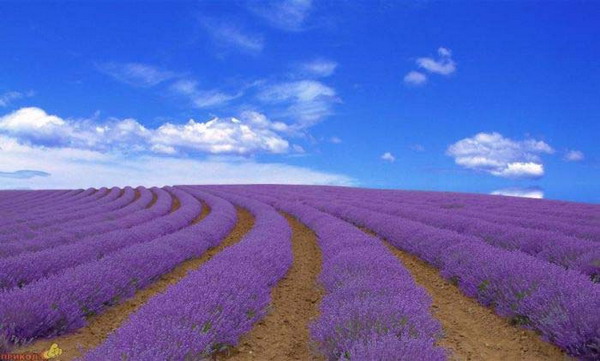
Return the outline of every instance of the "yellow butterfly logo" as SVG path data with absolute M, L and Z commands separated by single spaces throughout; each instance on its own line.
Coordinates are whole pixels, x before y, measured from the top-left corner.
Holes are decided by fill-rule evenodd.
M 42 357 L 45 359 L 52 359 L 57 357 L 63 353 L 62 349 L 60 349 L 56 343 L 51 345 L 50 349 L 42 353 Z

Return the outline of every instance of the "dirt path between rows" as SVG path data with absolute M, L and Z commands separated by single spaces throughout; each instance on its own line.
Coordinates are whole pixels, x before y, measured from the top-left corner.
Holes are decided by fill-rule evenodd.
M 175 194 L 171 194 L 172 198 L 172 205 L 170 211 L 170 213 L 172 213 L 179 209 L 181 207 L 181 203 L 179 199 Z
M 386 245 L 394 255 L 398 257 L 405 267 L 409 270 L 417 284 L 426 289 L 433 301 L 431 311 L 434 317 L 440 321 L 444 330 L 444 336 L 437 344 L 452 352 L 448 360 L 459 361 L 558 361 L 572 360 L 557 347 L 542 340 L 534 331 L 522 329 L 510 324 L 508 320 L 497 315 L 492 310 L 480 304 L 476 300 L 463 295 L 458 287 L 445 280 L 434 267 L 414 256 L 396 248 L 384 239 Z M 375 232 L 361 228 L 367 233 L 379 237 Z
M 150 190 L 152 194 L 152 199 L 148 205 L 147 204 L 146 209 L 148 209 L 150 208 L 157 202 L 158 198 L 157 194 L 151 190 Z
M 41 352 L 50 348 L 53 343 L 57 343 L 63 351 L 62 355 L 52 360 L 59 361 L 68 361 L 80 356 L 88 350 L 97 346 L 114 330 L 118 328 L 132 313 L 136 311 L 152 297 L 165 291 L 168 286 L 176 283 L 186 276 L 189 271 L 195 270 L 225 248 L 238 242 L 254 225 L 254 217 L 245 209 L 237 208 L 238 220 L 233 230 L 219 246 L 209 250 L 200 257 L 186 261 L 167 274 L 162 276 L 147 288 L 140 290 L 131 298 L 122 303 L 107 310 L 103 313 L 88 320 L 88 325 L 74 333 L 45 340 L 40 340 L 26 347 L 13 351 L 14 352 Z M 203 207 L 203 213 L 198 217 L 204 217 L 208 211 L 208 207 Z
M 201 201 L 202 205 L 202 209 L 200 214 L 193 220 L 191 224 L 193 225 L 198 223 L 204 219 L 211 211 L 211 210 L 210 206 L 206 203 Z
M 239 361 L 252 360 L 261 361 L 318 360 L 310 348 L 308 324 L 318 316 L 318 307 L 322 294 L 317 285 L 317 278 L 321 270 L 321 256 L 314 232 L 291 216 L 285 215 L 292 228 L 293 263 L 288 273 L 273 289 L 271 295 L 271 312 L 246 335 L 241 339 L 240 344 L 227 355 L 217 355 L 217 360 Z

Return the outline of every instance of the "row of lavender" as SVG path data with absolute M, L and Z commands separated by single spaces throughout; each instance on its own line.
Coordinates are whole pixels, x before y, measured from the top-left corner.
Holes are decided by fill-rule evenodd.
M 87 207 L 85 211 L 81 210 L 75 212 L 71 212 L 67 209 L 58 208 L 48 215 L 41 216 L 27 223 L 13 223 L 3 227 L 5 230 L 10 229 L 10 233 L 4 235 L 0 235 L 0 245 L 15 244 L 23 242 L 27 242 L 33 239 L 63 232 L 70 230 L 78 226 L 83 226 L 110 219 L 112 213 L 123 214 L 121 209 L 131 207 L 140 192 L 132 189 L 124 189 L 121 196 L 109 202 L 103 202 L 97 201 Z M 145 188 L 142 192 L 149 192 Z
M 478 237 L 482 241 L 499 248 L 510 250 L 518 250 L 538 258 L 585 274 L 593 281 L 600 282 L 600 245 L 596 242 L 566 236 L 559 233 L 525 228 L 508 224 L 502 225 L 476 218 L 453 214 L 447 214 L 442 211 L 429 209 L 417 206 L 408 207 L 403 204 L 375 198 L 356 192 L 355 196 L 336 197 L 336 201 L 341 205 L 355 206 L 416 221 L 433 227 L 452 230 L 465 235 Z M 323 197 L 313 194 L 313 200 Z
M 457 215 L 479 219 L 499 225 L 511 225 L 544 231 L 551 236 L 553 232 L 557 236 L 564 235 L 594 241 L 600 241 L 600 207 L 596 205 L 585 205 L 584 211 L 559 217 L 550 216 L 542 212 L 550 201 L 534 200 L 525 200 L 532 204 L 502 211 L 501 205 L 516 203 L 524 200 L 504 197 L 494 197 L 479 195 L 455 194 L 450 198 L 443 193 L 396 191 L 387 190 L 358 189 L 335 187 L 320 187 L 321 193 L 330 196 L 355 200 L 357 196 L 362 199 L 367 199 L 390 202 L 407 207 L 440 212 L 450 216 Z M 575 204 L 580 208 L 580 204 Z
M 84 190 L 78 189 L 76 190 L 39 190 L 34 193 L 34 192 L 27 190 L 3 190 L 0 194 L 0 210 L 5 211 L 9 211 L 14 208 L 19 207 L 25 203 L 36 201 L 35 202 L 39 203 L 43 202 L 49 198 L 56 197 L 70 193 L 74 194 L 82 192 Z
M 19 214 L 24 217 L 26 215 L 22 211 L 26 209 L 37 211 L 54 204 L 57 202 L 68 198 L 75 199 L 88 196 L 97 191 L 93 189 L 84 190 L 78 189 L 80 190 L 58 191 L 22 191 L 18 192 L 4 191 L 0 192 L 0 209 L 4 214 L 11 215 Z
M 509 224 L 517 226 L 561 233 L 566 235 L 594 241 L 600 241 L 600 207 L 592 205 L 586 205 L 584 212 L 579 212 L 561 216 L 553 216 L 543 213 L 549 201 L 529 200 L 531 204 L 526 207 L 522 206 L 515 209 L 501 210 L 497 205 L 514 203 L 514 198 L 502 199 L 501 203 L 489 202 L 497 197 L 489 197 L 478 196 L 479 202 L 466 203 L 462 201 L 460 197 L 450 203 L 442 197 L 431 197 L 428 202 L 423 200 L 419 192 L 388 192 L 384 193 L 371 191 L 371 198 L 385 200 L 414 207 L 439 211 L 444 211 L 449 215 L 457 214 L 469 217 L 474 217 L 498 224 Z M 377 196 L 372 193 L 378 193 L 382 196 Z
M 32 206 L 35 207 L 34 213 L 42 210 L 56 203 L 66 199 L 70 199 L 75 200 L 90 196 L 96 193 L 98 191 L 94 188 L 90 188 L 85 190 L 80 189 L 61 192 L 57 191 L 24 191 L 12 197 L 3 197 L 0 209 L 8 214 L 20 214 L 23 218 L 25 214 L 20 212 Z M 3 191 L 3 195 L 7 191 Z
M 177 198 L 181 205 L 174 212 L 168 213 L 172 206 L 172 201 L 167 190 L 155 189 L 159 196 L 153 207 L 135 212 L 116 221 L 96 223 L 73 231 L 84 232 L 91 235 L 82 239 L 65 238 L 39 238 L 39 245 L 47 247 L 41 251 L 22 253 L 9 258 L 0 259 L 0 289 L 9 289 L 15 287 L 22 287 L 34 281 L 90 261 L 100 259 L 111 253 L 138 243 L 145 242 L 176 231 L 190 224 L 201 213 L 201 204 L 197 199 L 185 192 L 175 189 L 170 190 Z M 52 248 L 48 243 L 58 244 Z
M 420 257 L 441 270 L 442 275 L 456 282 L 464 293 L 471 297 L 475 297 L 483 304 L 495 307 L 496 312 L 518 323 L 536 330 L 542 334 L 544 338 L 560 347 L 570 354 L 586 361 L 600 358 L 600 305 L 600 288 L 579 273 L 545 262 L 519 251 L 508 251 L 493 247 L 476 237 L 464 235 L 450 230 L 440 229 L 407 219 L 337 202 L 335 198 L 323 198 L 317 201 L 306 187 L 300 192 L 282 191 L 278 186 L 256 188 L 265 194 L 277 193 L 278 197 L 293 200 L 304 200 L 309 204 L 341 218 L 371 229 L 387 239 L 395 246 Z
M 168 212 L 172 205 L 173 200 L 170 194 L 164 190 L 156 188 L 151 190 L 142 190 L 139 199 L 113 211 L 100 207 L 97 214 L 75 220 L 70 222 L 66 221 L 51 227 L 39 229 L 33 237 L 23 237 L 21 233 L 15 232 L 15 240 L 0 242 L 0 258 L 13 257 L 26 252 L 33 252 L 79 241 L 91 235 L 96 235 L 119 229 L 114 227 L 130 227 L 127 221 L 121 223 L 120 218 L 128 217 L 146 210 L 156 195 L 157 200 L 151 210 L 158 215 L 162 215 Z M 49 218 L 61 217 L 67 213 L 58 210 Z M 117 220 L 112 220 L 111 215 L 117 215 Z
M 295 216 L 316 233 L 323 257 L 323 266 L 320 281 L 327 293 L 321 302 L 319 318 L 311 325 L 311 335 L 319 351 L 330 360 L 346 359 L 351 360 L 446 360 L 446 352 L 433 344 L 441 335 L 441 325 L 430 315 L 431 300 L 425 290 L 416 285 L 410 274 L 388 250 L 379 239 L 367 235 L 353 225 L 301 203 L 277 201 L 280 197 L 276 193 L 271 197 L 252 194 L 252 186 L 239 190 L 244 194 L 257 198 Z
M 130 187 L 127 187 L 122 190 L 114 188 L 110 191 L 107 196 L 92 201 L 88 200 L 82 204 L 78 202 L 70 201 L 56 202 L 52 207 L 60 207 L 57 209 L 52 209 L 50 213 L 47 213 L 28 219 L 27 223 L 15 222 L 3 225 L 3 229 L 10 232 L 0 236 L 0 242 L 25 240 L 70 228 L 77 225 L 87 224 L 119 216 L 111 214 L 131 204 L 139 193 L 143 192 L 144 188 L 139 188 L 137 191 Z M 33 209 L 39 210 L 39 206 Z
M 487 195 L 477 194 L 442 192 L 403 191 L 393 190 L 384 191 L 375 189 L 375 193 L 382 193 L 386 192 L 389 195 L 418 200 L 422 203 L 441 204 L 496 212 L 498 214 L 512 215 L 520 213 L 524 215 L 532 213 L 538 213 L 559 220 L 574 220 L 583 224 L 590 223 L 598 223 L 599 219 L 598 206 L 593 204 L 579 203 L 551 200 L 542 200 L 513 197 L 498 196 L 490 197 Z
M 107 188 L 100 188 L 99 190 L 89 189 L 74 196 L 62 199 L 46 204 L 41 204 L 32 209 L 14 209 L 12 215 L 11 212 L 7 212 L 7 216 L 0 221 L 0 225 L 3 226 L 13 223 L 18 223 L 27 224 L 38 217 L 50 215 L 57 210 L 60 209 L 71 212 L 84 209 L 91 204 L 101 199 L 109 194 L 110 190 Z
M 249 210 L 255 216 L 255 223 L 251 231 L 238 243 L 223 250 L 200 268 L 190 273 L 182 280 L 148 302 L 134 314 L 101 345 L 84 356 L 83 360 L 141 360 L 145 359 L 162 360 L 193 360 L 200 359 L 238 343 L 241 335 L 249 331 L 253 324 L 265 316 L 270 299 L 270 289 L 288 270 L 292 262 L 291 231 L 285 219 L 269 206 L 247 198 L 219 192 L 213 193 Z
M 88 316 L 102 312 L 107 308 L 131 296 L 135 291 L 148 285 L 159 277 L 187 259 L 197 257 L 220 242 L 233 227 L 236 220 L 236 211 L 230 203 L 199 191 L 194 191 L 192 195 L 197 199 L 202 199 L 210 206 L 211 211 L 202 221 L 175 231 L 175 222 L 181 221 L 171 218 L 171 233 L 152 239 L 143 239 L 140 243 L 126 244 L 117 251 L 106 252 L 101 259 L 86 259 L 76 266 L 65 269 L 55 274 L 38 279 L 19 288 L 12 288 L 0 292 L 0 347 L 26 343 L 41 337 L 49 337 L 74 330 L 85 325 Z M 190 201 L 180 208 L 189 222 L 189 207 L 195 207 L 191 213 L 198 215 L 200 208 L 198 201 Z M 185 191 L 179 190 L 171 190 L 183 199 Z M 102 252 L 103 244 L 98 242 L 96 251 Z M 66 258 L 78 256 L 61 253 Z M 160 226 L 168 227 L 166 222 Z

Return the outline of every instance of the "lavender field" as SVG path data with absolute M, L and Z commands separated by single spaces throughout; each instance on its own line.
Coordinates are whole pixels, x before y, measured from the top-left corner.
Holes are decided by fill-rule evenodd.
M 63 350 L 56 360 L 347 360 L 600 360 L 600 205 L 471 194 L 313 186 L 243 185 L 235 186 L 181 186 L 158 188 L 133 187 L 74 190 L 0 191 L 0 354 L 37 354 L 55 343 Z

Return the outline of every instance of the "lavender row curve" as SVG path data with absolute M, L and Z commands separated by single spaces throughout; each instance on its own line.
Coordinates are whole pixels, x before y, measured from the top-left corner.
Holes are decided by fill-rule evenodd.
M 46 235 L 55 232 L 59 232 L 66 228 L 76 227 L 78 225 L 95 223 L 112 213 L 130 204 L 135 199 L 136 191 L 130 187 L 125 187 L 122 191 L 116 192 L 113 200 L 109 202 L 96 202 L 95 206 L 88 209 L 84 212 L 80 212 L 76 217 L 72 216 L 65 217 L 61 212 L 57 212 L 34 223 L 26 224 L 21 224 L 17 227 L 13 227 L 14 231 L 9 235 L 0 236 L 0 242 L 7 241 L 17 241 L 21 239 L 29 239 L 41 234 Z
M 600 288 L 593 284 L 583 275 L 537 259 L 518 251 L 502 250 L 455 232 L 437 229 L 405 219 L 348 206 L 335 206 L 332 201 L 309 202 L 331 214 L 371 229 L 387 239 L 395 246 L 417 256 L 438 268 L 444 277 L 457 282 L 460 288 L 467 296 L 477 298 L 482 304 L 495 307 L 495 311 L 517 323 L 536 330 L 548 341 L 554 343 L 571 355 L 583 360 L 597 360 L 600 355 L 600 306 Z
M 462 205 L 467 205 L 469 208 L 484 212 L 489 212 L 498 215 L 512 215 L 517 214 L 521 215 L 538 214 L 544 217 L 561 222 L 567 222 L 579 225 L 597 225 L 600 221 L 600 209 L 598 205 L 549 200 L 530 199 L 515 197 L 507 197 L 472 194 L 437 192 L 425 192 L 393 191 L 391 194 L 392 199 L 397 194 L 402 194 L 404 198 L 407 196 L 417 202 L 424 203 L 438 204 L 443 201 L 449 208 L 460 209 Z
M 25 222 L 38 216 L 50 213 L 65 206 L 65 205 L 75 203 L 81 201 L 87 201 L 93 197 L 98 191 L 92 187 L 81 192 L 63 197 L 59 197 L 59 200 L 51 199 L 41 204 L 33 202 L 33 204 L 25 205 L 21 208 L 14 207 L 6 211 L 7 218 L 1 221 L 0 225 L 16 223 L 21 222 Z
M 37 338 L 54 336 L 66 333 L 85 326 L 87 317 L 91 315 L 103 312 L 106 308 L 132 296 L 136 290 L 143 288 L 187 259 L 199 256 L 208 249 L 217 245 L 234 226 L 236 219 L 235 209 L 229 202 L 194 190 L 193 195 L 209 204 L 212 210 L 202 221 L 178 231 L 147 242 L 128 247 L 97 261 L 91 262 L 69 269 L 62 273 L 39 280 L 19 289 L 14 289 L 0 293 L 0 352 L 3 345 L 14 345 L 25 344 Z
M 177 196 L 181 203 L 180 207 L 172 213 L 135 226 L 126 230 L 112 232 L 87 238 L 81 241 L 37 252 L 21 254 L 21 255 L 0 260 L 0 290 L 16 287 L 22 287 L 36 280 L 58 273 L 63 270 L 108 256 L 112 253 L 135 244 L 151 241 L 156 238 L 176 231 L 190 224 L 201 212 L 202 206 L 196 198 L 187 193 L 177 189 L 172 189 L 173 193 Z
M 493 246 L 509 250 L 518 250 L 545 261 L 559 265 L 568 269 L 575 270 L 590 277 L 594 281 L 600 281 L 600 246 L 595 242 L 562 235 L 553 232 L 529 229 L 516 226 L 506 225 L 502 226 L 482 220 L 456 215 L 448 215 L 440 212 L 424 211 L 415 207 L 409 208 L 386 201 L 376 201 L 358 197 L 353 201 L 342 201 L 346 205 L 366 208 L 375 212 L 388 214 L 420 222 L 437 228 L 448 229 L 467 235 L 472 235 L 477 237 Z
M 511 224 L 517 226 L 547 231 L 559 232 L 567 236 L 572 236 L 587 240 L 600 241 L 600 223 L 596 226 L 587 224 L 583 225 L 575 223 L 571 220 L 567 223 L 564 223 L 564 219 L 556 220 L 533 210 L 523 217 L 523 212 L 513 212 L 509 214 L 503 214 L 499 213 L 494 209 L 489 209 L 484 207 L 470 208 L 464 208 L 462 204 L 447 204 L 440 195 L 436 201 L 428 202 L 424 202 L 418 193 L 400 192 L 401 191 L 392 192 L 378 192 L 374 190 L 348 190 L 338 193 L 351 201 L 357 198 L 389 202 L 401 206 L 439 212 L 444 212 L 449 216 L 457 215 L 476 218 L 502 225 Z M 513 199 L 505 200 L 508 204 Z M 485 198 L 480 201 L 483 203 Z M 471 207 L 475 207 L 474 203 Z
M 251 231 L 237 244 L 226 248 L 198 269 L 189 273 L 184 279 L 169 288 L 163 293 L 152 298 L 130 317 L 128 321 L 108 337 L 103 344 L 86 354 L 82 359 L 86 361 L 117 359 L 130 361 L 147 359 L 162 360 L 176 360 L 201 359 L 238 342 L 241 335 L 249 331 L 253 324 L 265 316 L 270 299 L 270 288 L 286 273 L 292 262 L 291 231 L 286 220 L 271 207 L 257 201 L 219 192 L 214 193 L 248 209 L 255 217 L 255 223 Z
M 46 195 L 38 199 L 38 195 L 40 191 L 23 191 L 26 193 L 16 201 L 16 199 L 10 202 L 3 203 L 0 209 L 7 212 L 16 213 L 31 209 L 31 207 L 35 207 L 38 209 L 53 205 L 58 201 L 62 201 L 68 199 L 76 199 L 76 197 L 82 197 L 88 194 L 88 195 L 96 191 L 92 188 L 87 189 L 78 189 L 68 190 L 61 193 L 57 192 L 52 194 L 52 191 L 41 191 Z
M 37 220 L 52 216 L 58 212 L 66 212 L 71 211 L 70 206 L 95 202 L 95 198 L 91 198 L 97 193 L 89 194 L 76 200 L 66 200 L 54 202 L 48 207 L 39 207 L 34 205 L 13 215 L 7 214 L 0 222 L 0 235 L 12 234 L 13 229 L 18 229 L 29 230 L 32 223 Z
M 328 360 L 356 360 L 392 359 L 400 361 L 426 360 L 446 360 L 445 351 L 433 344 L 441 336 L 442 328 L 430 313 L 431 299 L 424 289 L 417 285 L 410 274 L 389 251 L 378 238 L 367 235 L 349 223 L 300 203 L 278 201 L 276 192 L 273 198 L 253 196 L 295 216 L 316 233 L 323 258 L 323 265 L 320 281 L 327 293 L 321 302 L 319 318 L 311 325 L 312 339 L 318 344 L 318 348 Z M 244 193 L 251 194 L 250 186 Z
M 300 191 L 295 193 L 287 187 L 278 189 L 292 197 L 296 194 L 302 194 L 303 198 L 316 200 L 331 196 L 335 197 L 337 203 L 360 207 L 409 219 L 439 228 L 449 229 L 470 236 L 474 235 L 493 246 L 510 250 L 519 250 L 542 260 L 559 265 L 568 269 L 576 270 L 589 277 L 591 281 L 596 282 L 600 281 L 600 249 L 597 243 L 550 232 L 510 226 L 503 227 L 484 221 L 456 215 L 442 215 L 432 212 L 423 211 L 416 207 L 409 208 L 387 201 L 379 200 L 372 195 L 373 191 L 356 190 L 354 200 L 339 196 L 339 191 L 332 192 L 330 188 L 303 186 L 292 186 Z M 366 195 L 371 192 L 370 198 Z
M 115 203 L 119 204 L 124 191 L 116 187 L 110 188 L 108 194 L 92 202 L 88 202 L 80 206 L 68 208 L 31 221 L 27 221 L 27 225 L 32 229 L 37 229 L 61 222 L 66 222 L 74 220 L 79 220 L 90 216 L 95 215 L 99 212 L 104 212 L 113 209 Z M 128 196 L 133 200 L 134 194 L 129 194 L 132 189 L 129 186 Z
M 46 201 L 48 198 L 57 197 L 61 194 L 65 194 L 74 191 L 60 190 L 50 190 L 28 191 L 23 191 L 17 190 L 13 191 L 7 190 L 2 190 L 0 193 L 0 211 L 7 211 L 16 208 L 22 209 L 23 206 L 27 204 L 39 204 Z
M 589 224 L 578 224 L 569 218 L 566 224 L 564 218 L 558 219 L 542 214 L 534 209 L 526 213 L 526 217 L 523 217 L 524 211 L 505 213 L 499 212 L 493 208 L 488 208 L 474 204 L 469 208 L 465 208 L 460 204 L 445 204 L 441 199 L 435 202 L 425 204 L 416 196 L 407 196 L 402 194 L 383 197 L 374 197 L 364 192 L 364 196 L 359 197 L 364 198 L 385 200 L 390 202 L 406 204 L 407 206 L 438 211 L 443 211 L 450 215 L 456 214 L 468 217 L 473 217 L 502 225 L 507 224 L 528 228 L 532 228 L 541 230 L 559 232 L 569 236 L 573 236 L 587 240 L 600 241 L 600 223 L 596 226 Z M 347 194 L 354 197 L 360 193 L 356 192 Z M 509 203 L 512 199 L 504 201 Z M 481 204 L 485 204 L 483 198 Z
M 467 209 L 475 209 L 481 212 L 488 212 L 500 215 L 511 215 L 528 216 L 532 214 L 538 214 L 554 221 L 576 225 L 588 225 L 597 227 L 600 223 L 600 206 L 592 204 L 575 203 L 550 200 L 529 199 L 514 197 L 506 197 L 475 194 L 440 192 L 368 189 L 337 187 L 294 186 L 295 190 L 303 189 L 307 190 L 318 189 L 330 195 L 351 194 L 364 194 L 374 198 L 394 200 L 403 200 L 426 206 L 433 206 L 438 205 L 445 208 L 454 210 Z M 568 207 L 568 211 L 556 210 L 562 207 Z
M 0 244 L 0 258 L 14 257 L 26 252 L 33 252 L 87 240 L 94 240 L 94 235 L 89 236 L 93 238 L 81 237 L 76 236 L 79 230 L 75 230 L 76 237 L 72 237 L 68 234 L 66 235 L 58 234 L 45 236 L 19 242 L 5 243 Z M 118 220 L 116 224 L 118 227 L 115 232 L 122 231 L 123 228 L 129 228 L 136 225 L 151 221 L 168 213 L 171 209 L 173 201 L 172 196 L 166 191 L 155 187 L 153 190 L 157 196 L 157 201 L 151 208 L 145 209 Z M 97 235 L 97 237 L 106 237 L 106 233 Z M 84 234 L 88 231 L 82 231 Z M 118 233 L 114 234 L 118 237 Z
M 114 204 L 120 205 L 122 199 L 125 195 L 132 200 L 135 196 L 135 192 L 130 186 L 123 189 L 116 187 L 112 187 L 107 195 L 93 202 L 86 203 L 84 208 L 80 208 L 73 214 L 69 214 L 70 217 L 66 217 L 66 212 L 62 214 L 56 214 L 55 218 L 49 217 L 45 217 L 28 223 L 29 226 L 35 229 L 54 224 L 58 222 L 65 222 L 80 219 L 94 215 L 100 212 L 104 212 L 115 208 Z
M 74 201 L 67 201 L 55 203 L 52 207 L 41 209 L 33 209 L 27 212 L 19 212 L 13 216 L 9 216 L 2 220 L 2 225 L 17 223 L 28 223 L 34 221 L 39 218 L 49 215 L 59 209 L 65 213 L 69 212 L 70 213 L 76 212 L 88 206 L 108 195 L 110 189 L 103 187 L 96 192 L 85 197 L 81 197 Z
M 21 244 L 15 249 L 15 253 L 11 253 L 10 248 L 4 252 L 0 252 L 0 258 L 4 256 L 13 256 L 20 253 L 19 248 L 27 248 L 25 244 L 34 245 L 41 245 L 52 246 L 63 242 L 68 242 L 83 238 L 88 235 L 104 233 L 113 230 L 126 227 L 128 223 L 126 221 L 127 217 L 132 217 L 135 213 L 147 207 L 154 197 L 153 193 L 147 189 L 142 187 L 137 189 L 141 196 L 133 202 L 129 202 L 135 195 L 135 191 L 131 190 L 134 193 L 127 192 L 122 196 L 118 202 L 122 204 L 129 203 L 111 212 L 102 212 L 96 215 L 83 219 L 50 226 L 39 230 L 26 236 L 20 235 L 23 239 L 8 248 L 15 244 Z M 0 251 L 5 244 L 10 244 L 10 238 L 6 237 L 0 244 Z M 101 221 L 108 216 L 112 214 L 112 221 L 109 220 Z M 34 246 L 30 250 L 37 250 L 42 248 Z

